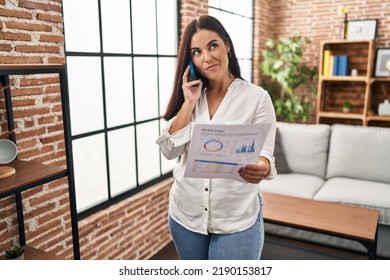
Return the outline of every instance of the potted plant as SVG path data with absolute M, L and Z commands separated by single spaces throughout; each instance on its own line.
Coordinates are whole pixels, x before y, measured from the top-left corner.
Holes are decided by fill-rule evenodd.
M 17 245 L 14 245 L 12 246 L 6 250 L 5 255 L 6 259 L 15 260 L 20 260 L 24 259 L 24 249 L 21 247 Z
M 304 94 L 297 94 L 297 88 L 307 88 L 311 95 L 315 96 L 317 87 L 312 82 L 317 73 L 317 68 L 306 66 L 302 60 L 306 45 L 310 43 L 310 39 L 299 36 L 287 37 L 289 38 L 269 39 L 266 43 L 267 49 L 263 51 L 263 60 L 261 64 L 261 68 L 263 75 L 267 76 L 280 85 L 277 95 L 271 95 L 277 116 L 279 120 L 293 122 L 301 120 L 301 121 L 307 121 L 311 107 L 310 97 Z M 263 84 L 267 90 L 269 87 Z
M 349 101 L 345 101 L 342 105 L 342 111 L 346 113 L 349 113 L 351 111 L 352 107 L 352 105 Z

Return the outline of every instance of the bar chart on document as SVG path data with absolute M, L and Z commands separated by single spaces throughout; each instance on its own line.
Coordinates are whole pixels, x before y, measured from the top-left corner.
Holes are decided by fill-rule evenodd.
M 195 125 L 187 161 L 187 167 L 185 176 L 190 177 L 213 178 L 229 178 L 238 180 L 242 180 L 238 173 L 239 168 L 251 163 L 256 163 L 271 124 L 254 124 L 252 125 Z
M 237 141 L 234 141 L 215 139 L 208 140 L 206 136 L 203 145 L 200 145 L 198 153 L 204 158 L 209 158 L 207 159 L 195 159 L 195 163 L 193 169 L 196 172 L 226 173 L 233 173 L 237 168 L 240 164 L 241 158 L 248 159 L 250 154 L 253 154 L 255 151 L 254 145 L 255 143 L 255 139 L 252 139 L 252 142 L 249 147 L 245 144 L 241 144 Z M 237 159 L 233 162 L 230 162 L 226 159 L 231 158 Z M 219 152 L 223 149 L 226 149 L 226 154 Z M 251 139 L 245 139 L 250 141 Z

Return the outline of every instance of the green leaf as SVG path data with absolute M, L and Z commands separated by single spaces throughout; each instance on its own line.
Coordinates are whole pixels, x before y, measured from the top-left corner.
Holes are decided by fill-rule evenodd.
M 305 52 L 306 45 L 311 43 L 308 38 L 297 35 L 292 37 L 275 39 L 271 38 L 267 40 L 266 45 L 267 49 L 262 52 L 263 56 L 263 61 L 261 65 L 262 74 L 269 77 L 280 85 L 279 96 L 274 97 L 273 100 L 277 117 L 282 120 L 295 121 L 300 120 L 304 121 L 307 120 L 311 107 L 311 103 L 305 100 L 310 100 L 307 95 L 299 98 L 295 91 L 298 87 L 307 88 L 312 93 L 312 97 L 316 95 L 317 87 L 313 85 L 312 81 L 318 74 L 317 68 L 307 66 L 303 61 L 303 56 Z

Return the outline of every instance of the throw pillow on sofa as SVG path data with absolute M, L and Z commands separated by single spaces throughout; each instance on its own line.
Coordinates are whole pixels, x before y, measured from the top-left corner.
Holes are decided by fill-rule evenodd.
M 280 135 L 279 136 L 280 143 L 286 159 L 286 164 L 291 172 L 314 175 L 323 178 L 325 177 L 330 130 L 330 126 L 325 124 L 298 124 L 279 122 L 277 124 L 277 130 Z M 275 155 L 276 161 L 279 159 Z
M 346 125 L 337 124 L 332 126 L 332 133 L 329 151 L 329 159 L 327 171 L 327 178 L 340 177 L 349 177 L 386 183 L 390 183 L 390 128 L 378 127 L 366 127 Z
M 275 162 L 275 166 L 277 170 L 278 174 L 290 173 L 291 171 L 288 165 L 284 150 L 280 133 L 278 126 L 276 129 L 275 144 L 274 152 Z

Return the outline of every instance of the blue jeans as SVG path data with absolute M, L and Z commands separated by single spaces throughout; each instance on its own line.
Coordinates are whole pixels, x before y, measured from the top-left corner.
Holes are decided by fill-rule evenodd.
M 171 233 L 176 249 L 179 255 L 180 259 L 185 260 L 258 260 L 260 258 L 264 243 L 264 226 L 262 214 L 262 208 L 260 205 L 260 210 L 256 221 L 254 225 L 244 231 L 230 234 L 218 234 L 210 233 L 206 235 L 194 232 L 187 229 L 180 225 L 169 216 L 168 220 Z

